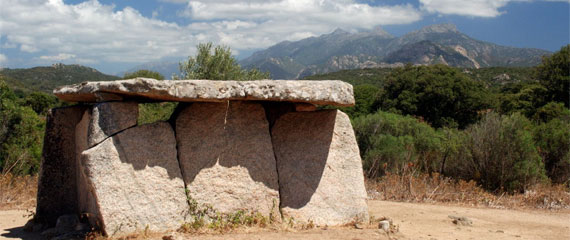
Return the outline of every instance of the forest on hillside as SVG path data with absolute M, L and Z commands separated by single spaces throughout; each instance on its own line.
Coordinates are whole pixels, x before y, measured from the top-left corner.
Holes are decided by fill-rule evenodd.
M 570 172 L 569 49 L 569 45 L 549 57 L 544 57 L 540 66 L 525 68 L 508 68 L 502 67 L 475 69 L 454 68 L 442 65 L 420 66 L 408 66 L 392 69 L 370 69 L 348 70 L 322 75 L 310 76 L 305 79 L 338 79 L 354 84 L 356 107 L 342 108 L 351 118 L 358 142 L 366 176 L 370 179 L 377 180 L 389 174 L 437 174 L 457 180 L 476 181 L 478 185 L 492 192 L 522 192 L 535 184 L 564 184 L 567 190 L 570 185 Z M 50 108 L 66 105 L 50 94 L 31 89 L 22 90 L 23 85 L 13 87 L 14 76 L 0 75 L 0 172 L 4 175 L 35 175 L 39 171 L 46 114 Z M 229 75 L 214 68 L 204 72 L 201 67 L 208 64 L 189 59 L 185 66 L 183 78 L 193 77 L 207 79 L 255 79 L 267 77 L 263 72 L 241 70 L 231 55 L 226 55 L 224 66 L 236 66 Z M 176 105 L 172 103 L 141 104 L 139 123 L 145 123 L 168 118 Z M 127 76 L 147 76 L 162 77 L 150 71 L 141 71 Z

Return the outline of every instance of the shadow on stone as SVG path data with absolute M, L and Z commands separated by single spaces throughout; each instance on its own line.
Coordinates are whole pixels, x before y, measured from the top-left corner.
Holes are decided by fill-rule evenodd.
M 122 131 L 92 148 L 83 152 L 82 157 L 89 185 L 94 193 L 100 214 L 96 217 L 101 224 L 101 228 L 107 235 L 112 236 L 138 231 L 142 231 L 147 228 L 152 231 L 159 231 L 179 227 L 187 213 L 186 197 L 184 191 L 184 185 L 176 155 L 176 143 L 173 130 L 167 122 L 157 122 L 150 124 L 139 126 Z
M 280 184 L 281 204 L 281 208 L 288 207 L 298 209 L 304 207 L 311 199 L 315 193 L 320 183 L 322 175 L 327 163 L 334 130 L 335 123 L 336 111 L 320 111 L 318 112 L 288 113 L 279 118 L 272 130 L 272 137 L 277 163 Z
M 185 106 L 178 116 L 176 128 L 179 155 L 183 171 L 184 179 L 187 184 L 192 182 L 201 170 L 212 167 L 216 164 L 229 168 L 239 166 L 246 168 L 254 181 L 259 182 L 272 189 L 278 190 L 276 179 L 266 172 L 275 170 L 270 168 L 274 159 L 268 125 L 263 107 L 258 103 L 235 101 L 229 103 L 196 103 Z
M 265 215 L 277 210 L 279 198 L 278 191 L 278 179 L 267 119 L 262 105 L 258 102 L 229 101 L 222 103 L 195 103 L 185 106 L 179 113 L 176 120 L 176 134 L 180 164 L 185 182 L 192 198 L 200 203 L 208 204 L 222 212 L 233 212 L 241 209 L 258 211 Z
M 284 217 L 303 222 L 311 222 L 317 225 L 340 225 L 356 221 L 367 222 L 369 217 L 366 202 L 366 193 L 361 160 L 353 129 L 347 115 L 337 110 L 321 110 L 312 112 L 291 112 L 284 115 L 277 120 L 272 130 L 272 138 L 278 169 L 281 203 L 281 211 Z
M 126 130 L 114 136 L 113 137 L 113 146 L 117 149 L 121 163 L 129 163 L 135 171 L 145 170 L 148 167 L 160 167 L 166 170 L 170 179 L 178 178 L 182 179 L 177 160 L 176 151 L 176 144 L 173 131 L 169 124 L 165 122 L 154 122 L 156 123 L 147 124 Z
M 54 226 L 58 217 L 67 214 L 75 214 L 78 210 L 78 200 L 77 171 L 78 161 L 76 151 L 77 147 L 76 136 L 76 126 L 82 119 L 84 112 L 88 110 L 88 106 L 75 105 L 77 106 L 57 108 L 51 109 L 47 115 L 46 130 L 43 148 L 41 168 L 39 176 L 37 207 L 36 211 L 37 221 L 41 222 L 50 226 Z

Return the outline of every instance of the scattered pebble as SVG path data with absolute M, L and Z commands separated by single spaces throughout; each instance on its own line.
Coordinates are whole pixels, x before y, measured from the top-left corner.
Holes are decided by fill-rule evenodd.
M 457 225 L 467 226 L 471 226 L 472 225 L 472 221 L 468 218 L 463 216 L 459 216 L 449 215 L 448 217 L 452 219 L 453 219 L 452 222 Z
M 389 220 L 383 220 L 379 222 L 378 228 L 383 230 L 387 232 L 390 230 L 390 224 Z
M 364 229 L 364 225 L 361 223 L 355 223 L 354 226 L 356 229 Z

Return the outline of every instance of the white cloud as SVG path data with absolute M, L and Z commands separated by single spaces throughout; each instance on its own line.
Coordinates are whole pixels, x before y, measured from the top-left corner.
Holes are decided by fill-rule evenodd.
M 181 25 L 156 19 L 163 14 L 157 9 L 152 18 L 146 17 L 133 8 L 115 9 L 114 5 L 106 5 L 94 0 L 74 5 L 65 3 L 61 0 L 2 0 L 0 24 L 3 36 L 6 40 L 2 47 L 14 47 L 23 52 L 36 54 L 35 61 L 45 61 L 63 60 L 78 62 L 142 62 L 155 61 L 165 57 L 184 57 L 194 53 L 194 48 L 198 43 L 210 41 L 227 45 L 236 51 L 264 48 L 285 40 L 296 40 L 329 32 L 338 27 L 352 29 L 372 28 L 377 25 L 402 24 L 413 22 L 421 19 L 421 12 L 410 5 L 371 6 L 351 0 L 272 0 L 268 1 L 254 0 L 237 0 L 191 1 L 163 0 L 170 2 L 186 3 L 186 7 L 182 14 L 192 21 L 189 25 Z
M 194 21 L 192 29 L 212 29 L 208 32 L 214 33 L 219 41 L 234 48 L 249 49 L 267 47 L 283 40 L 297 40 L 307 37 L 328 33 L 339 27 L 349 30 L 354 29 L 370 29 L 378 25 L 405 24 L 417 21 L 422 17 L 420 11 L 408 4 L 404 5 L 384 6 L 372 6 L 351 0 L 271 0 L 267 1 L 257 0 L 198 0 L 188 2 L 187 6 L 182 15 Z
M 188 2 L 187 8 L 184 15 L 195 20 L 230 19 L 248 20 L 259 22 L 267 22 L 271 24 L 285 24 L 293 22 L 298 23 L 297 27 L 313 26 L 318 25 L 325 25 L 329 27 L 360 28 L 370 28 L 376 25 L 399 24 L 405 24 L 419 20 L 421 16 L 419 12 L 409 4 L 404 5 L 386 6 L 371 6 L 367 4 L 358 3 L 351 0 L 280 0 L 262 1 L 258 0 L 250 1 L 243 0 L 239 1 L 219 0 L 210 1 L 202 0 Z
M 496 17 L 504 13 L 500 9 L 511 2 L 533 2 L 533 0 L 471 0 L 467 1 L 449 0 L 419 0 L 421 8 L 422 9 L 430 13 L 450 14 L 477 17 Z M 559 2 L 570 2 L 570 0 L 544 0 L 542 1 Z
M 1 64 L 5 62 L 7 62 L 7 58 L 4 54 L 0 54 L 0 64 Z
M 46 61 L 74 55 L 77 62 L 101 61 L 106 62 L 143 62 L 155 60 L 168 56 L 186 56 L 190 54 L 190 50 L 196 43 L 193 37 L 194 33 L 176 24 L 149 18 L 143 16 L 136 10 L 130 7 L 119 10 L 110 5 L 105 5 L 93 0 L 74 5 L 65 4 L 62 0 L 27 0 L 23 1 L 13 0 L 4 0 L 0 9 L 2 34 L 7 37 L 4 46 L 17 46 L 22 52 L 39 53 L 44 56 L 35 59 Z M 66 53 L 71 55 L 57 55 L 61 53 Z
M 482 17 L 495 17 L 501 15 L 502 13 L 499 9 L 503 7 L 509 3 L 509 0 L 472 0 L 468 1 L 446 0 L 420 0 L 421 8 L 431 13 L 451 14 L 467 16 Z
M 72 54 L 64 53 L 60 53 L 60 54 L 52 56 L 40 56 L 39 59 L 51 61 L 61 61 L 71 59 L 76 57 L 76 55 Z

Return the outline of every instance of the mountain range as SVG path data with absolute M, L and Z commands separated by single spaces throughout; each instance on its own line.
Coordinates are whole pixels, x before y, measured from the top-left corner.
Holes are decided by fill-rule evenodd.
M 474 39 L 458 31 L 454 24 L 439 24 L 425 27 L 419 30 L 411 32 L 400 37 L 395 37 L 380 28 L 376 28 L 371 31 L 352 33 L 339 29 L 329 34 L 304 39 L 297 41 L 283 41 L 265 50 L 256 52 L 251 56 L 240 61 L 241 66 L 248 68 L 257 68 L 261 70 L 270 72 L 273 79 L 300 79 L 306 76 L 331 72 L 348 69 L 394 67 L 401 66 L 407 63 L 428 65 L 429 64 L 443 64 L 457 67 L 474 68 L 502 66 L 533 66 L 539 64 L 543 55 L 551 54 L 551 52 L 539 49 L 508 47 Z

